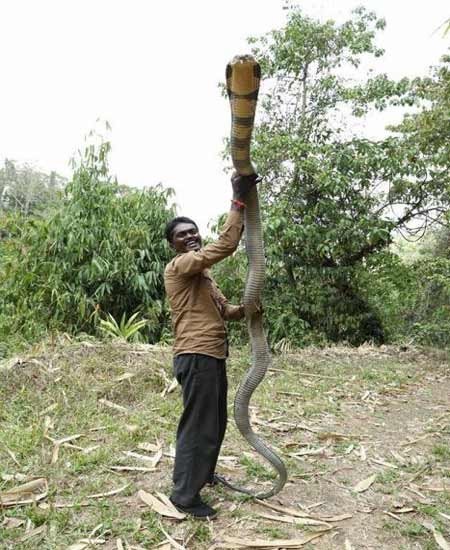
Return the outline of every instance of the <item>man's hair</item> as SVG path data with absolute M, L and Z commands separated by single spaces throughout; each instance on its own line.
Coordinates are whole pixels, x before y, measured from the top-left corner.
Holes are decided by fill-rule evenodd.
M 190 223 L 194 225 L 198 232 L 198 227 L 196 223 L 191 219 L 187 217 L 181 216 L 182 217 L 177 217 L 168 222 L 165 228 L 165 236 L 168 242 L 172 244 L 172 239 L 174 230 L 177 225 L 181 223 Z

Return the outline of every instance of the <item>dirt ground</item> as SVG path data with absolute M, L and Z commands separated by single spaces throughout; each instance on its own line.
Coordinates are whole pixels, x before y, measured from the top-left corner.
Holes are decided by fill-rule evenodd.
M 420 505 L 434 507 L 447 488 L 450 492 L 450 457 L 446 455 L 446 465 L 429 462 L 436 445 L 442 442 L 448 450 L 450 419 L 450 398 L 449 371 L 424 374 L 421 382 L 410 385 L 395 393 L 369 395 L 362 401 L 343 401 L 342 406 L 346 414 L 338 417 L 328 413 L 308 426 L 318 432 L 303 433 L 303 442 L 323 449 L 323 453 L 310 458 L 304 457 L 305 469 L 313 474 L 309 480 L 293 479 L 280 495 L 272 500 L 284 506 L 298 505 L 307 510 L 313 509 L 315 514 L 323 517 L 350 514 L 352 518 L 332 524 L 336 527 L 313 544 L 318 549 L 353 548 L 357 549 L 432 548 L 426 541 L 408 540 L 405 518 L 417 517 Z M 334 438 L 324 441 L 316 436 L 324 432 L 343 434 L 342 442 L 350 441 L 343 454 L 334 454 L 326 443 Z M 379 481 L 364 492 L 357 493 L 352 489 L 361 481 L 369 478 L 376 473 Z M 447 492 L 447 501 L 442 508 L 450 513 L 450 503 Z M 450 521 L 447 516 L 446 528 L 449 533 Z M 425 523 L 418 517 L 417 526 Z M 431 532 L 426 538 L 433 539 Z
M 280 494 L 269 500 L 285 509 L 292 508 L 309 512 L 313 518 L 325 518 L 349 515 L 348 519 L 336 522 L 328 521 L 333 528 L 309 544 L 316 549 L 401 549 L 444 548 L 444 542 L 434 537 L 433 528 L 439 526 L 447 538 L 450 531 L 450 370 L 446 362 L 436 365 L 435 360 L 406 352 L 402 359 L 408 377 L 415 379 L 400 385 L 385 385 L 374 391 L 367 389 L 358 394 L 342 392 L 337 397 L 340 402 L 339 412 L 319 414 L 306 423 L 299 423 L 293 430 L 277 438 L 279 447 L 291 449 L 300 448 L 300 460 L 304 468 L 303 474 L 293 476 Z M 220 533 L 234 532 L 240 539 L 264 538 L 254 536 L 267 519 L 256 517 L 238 519 L 234 524 L 222 516 L 214 525 L 216 539 L 220 541 Z M 259 505 L 247 502 L 245 506 L 248 515 L 271 511 Z M 375 474 L 375 481 L 366 491 L 354 492 L 358 483 L 371 478 Z M 279 534 L 281 539 L 298 538 L 299 531 L 292 528 Z M 272 519 L 272 527 L 286 524 Z M 354 362 L 356 357 L 350 353 L 346 359 Z M 438 519 L 434 526 L 430 518 Z M 326 359 L 327 352 L 323 350 L 322 355 Z M 364 354 L 360 354 L 360 360 L 364 361 Z M 384 350 L 389 355 L 394 350 Z M 273 516 L 282 515 L 272 511 Z
M 279 494 L 261 503 L 221 487 L 204 489 L 204 497 L 220 511 L 217 519 L 211 522 L 180 521 L 162 516 L 142 501 L 142 491 L 155 496 L 170 491 L 174 435 L 180 408 L 179 388 L 171 387 L 170 350 L 122 345 L 116 347 L 79 343 L 9 361 L 0 373 L 2 407 L 0 411 L 1 494 L 22 481 L 46 479 L 49 494 L 33 505 L 6 506 L 0 513 L 0 548 L 132 549 L 137 548 L 185 549 L 254 548 L 376 549 L 447 549 L 450 542 L 450 369 L 447 351 L 384 347 L 309 349 L 276 357 L 271 370 L 252 400 L 251 413 L 253 428 L 276 449 L 288 467 L 289 481 Z M 242 440 L 231 421 L 217 470 L 228 478 L 268 489 L 273 482 L 273 473 Z M 230 392 L 230 416 L 235 389 L 250 361 L 247 352 L 235 353 L 229 362 Z M 148 465 L 159 445 L 161 453 L 152 472 L 138 470 Z M 94 499 L 91 495 L 111 492 L 126 486 L 126 490 Z M 58 445 L 54 443 L 74 434 L 79 438 Z

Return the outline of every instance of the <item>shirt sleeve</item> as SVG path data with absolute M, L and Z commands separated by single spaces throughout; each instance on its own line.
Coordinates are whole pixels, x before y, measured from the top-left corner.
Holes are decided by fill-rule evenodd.
M 222 231 L 217 240 L 198 251 L 192 251 L 184 253 L 176 257 L 173 261 L 173 268 L 176 273 L 183 275 L 192 275 L 199 273 L 231 255 L 237 249 L 241 236 L 243 224 L 243 216 L 242 212 L 235 210 L 230 210 L 226 221 Z
M 212 283 L 214 287 L 214 291 L 217 301 L 219 304 L 222 317 L 225 320 L 239 320 L 244 317 L 244 313 L 239 305 L 233 305 L 229 303 L 227 299 L 222 293 L 213 280 L 212 279 Z

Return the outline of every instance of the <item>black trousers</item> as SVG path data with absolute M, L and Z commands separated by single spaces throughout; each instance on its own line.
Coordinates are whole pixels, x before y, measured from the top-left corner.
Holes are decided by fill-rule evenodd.
M 174 373 L 182 388 L 184 409 L 177 429 L 176 453 L 173 476 L 174 487 L 172 493 L 172 499 L 177 503 L 183 506 L 190 506 L 198 504 L 200 500 L 199 492 L 211 478 L 214 472 L 226 429 L 227 417 L 227 381 L 225 360 L 201 354 L 183 354 L 174 357 Z

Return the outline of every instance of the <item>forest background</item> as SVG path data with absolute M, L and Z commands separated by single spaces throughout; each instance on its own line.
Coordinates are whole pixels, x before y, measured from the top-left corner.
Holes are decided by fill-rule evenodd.
M 384 74 L 359 70 L 384 54 L 381 45 L 384 20 L 361 7 L 345 23 L 322 22 L 307 16 L 296 5 L 289 9 L 284 27 L 249 40 L 254 56 L 260 61 L 264 78 L 252 154 L 263 181 L 260 190 L 266 246 L 267 274 L 264 305 L 270 342 L 277 349 L 345 342 L 355 346 L 368 341 L 378 343 L 413 343 L 446 347 L 450 338 L 449 174 L 450 154 L 450 55 L 444 55 L 429 73 L 394 81 Z M 171 342 L 170 323 L 162 282 L 164 266 L 172 255 L 163 235 L 165 222 L 174 215 L 173 191 L 160 185 L 140 190 L 120 184 L 109 171 L 108 160 L 111 145 L 106 136 L 92 131 L 73 163 L 73 175 L 69 182 L 52 171 L 49 175 L 7 159 L 0 171 L 0 356 L 5 357 L 27 345 L 60 332 L 93 337 L 115 336 L 149 342 Z M 239 303 L 245 281 L 246 261 L 243 247 L 230 259 L 216 266 L 215 277 L 230 301 Z M 359 123 L 376 111 L 393 120 L 386 137 L 370 140 L 359 131 Z M 235 343 L 245 343 L 244 327 L 231 327 L 231 336 Z M 215 222 L 216 234 L 224 217 Z M 398 124 L 397 109 L 404 115 Z

